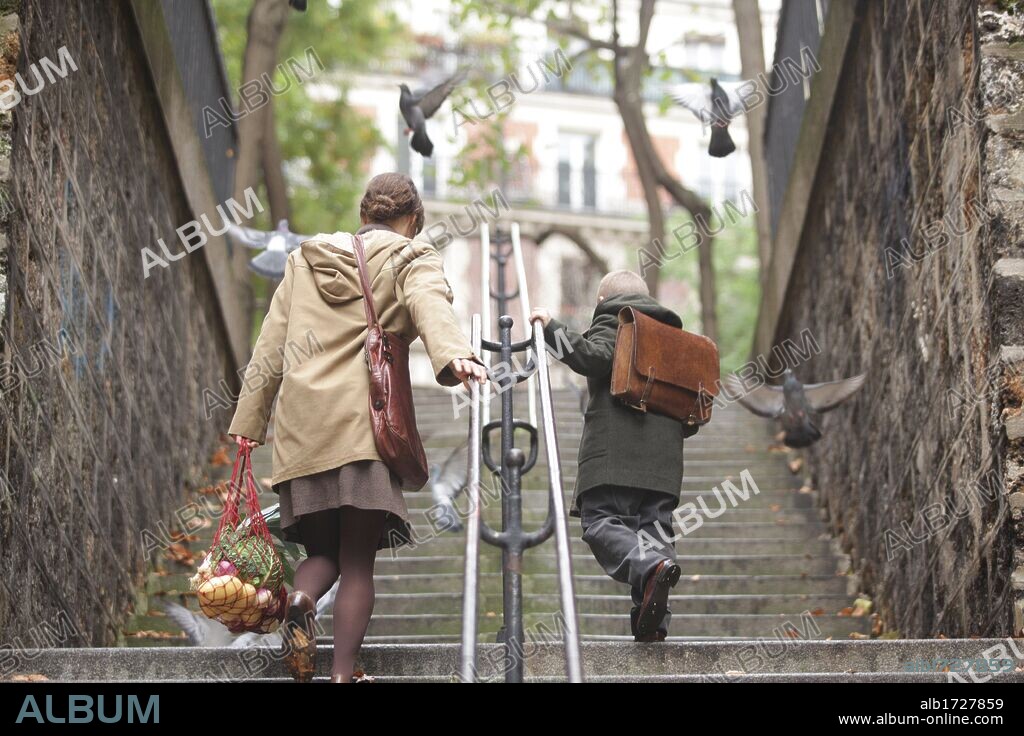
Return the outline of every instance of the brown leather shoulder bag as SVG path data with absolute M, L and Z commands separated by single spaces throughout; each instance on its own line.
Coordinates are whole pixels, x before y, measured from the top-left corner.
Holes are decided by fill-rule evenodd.
M 370 375 L 369 408 L 376 447 L 384 462 L 401 480 L 402 488 L 406 490 L 420 490 L 428 480 L 428 464 L 416 424 L 409 369 L 409 343 L 398 334 L 384 331 L 378 320 L 367 270 L 362 236 L 355 234 L 353 240 L 353 248 L 357 262 L 368 329 L 365 345 L 365 355 Z
M 718 348 L 711 339 L 660 322 L 631 307 L 620 310 L 610 387 L 611 396 L 642 412 L 648 411 L 677 419 L 692 428 L 691 435 L 711 419 L 713 400 L 718 393 L 720 374 Z

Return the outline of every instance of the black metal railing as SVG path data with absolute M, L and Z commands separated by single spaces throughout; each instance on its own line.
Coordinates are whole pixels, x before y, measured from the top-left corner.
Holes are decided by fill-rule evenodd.
M 470 443 L 481 451 L 470 453 L 468 490 L 470 513 L 467 536 L 464 583 L 461 678 L 468 683 L 476 680 L 477 604 L 480 539 L 502 550 L 503 624 L 497 640 L 505 646 L 504 671 L 506 683 L 524 681 L 526 636 L 523 619 L 523 552 L 555 536 L 561 618 L 560 627 L 564 635 L 567 679 L 571 682 L 583 681 L 569 539 L 545 341 L 540 323 L 532 324 L 531 339 L 512 342 L 513 319 L 509 314 L 509 303 L 517 298 L 525 315 L 529 309 L 518 230 L 514 228 L 510 237 L 496 236 L 492 245 L 487 224 L 481 226 L 484 315 L 489 315 L 491 298 L 498 304 L 498 340 L 487 340 L 482 331 L 490 316 L 473 315 L 472 344 L 480 356 L 498 355 L 501 368 L 498 390 L 501 402 L 501 417 L 489 422 L 489 388 L 471 387 Z M 542 430 L 549 480 L 549 503 L 547 519 L 539 529 L 527 532 L 522 526 L 522 476 L 532 470 L 538 458 Z M 500 483 L 502 523 L 501 532 L 493 529 L 480 518 L 480 466 L 481 460 Z M 513 389 L 524 382 L 532 392 L 534 375 L 540 395 L 541 429 L 533 422 L 514 418 Z M 515 266 L 519 280 L 514 292 L 508 288 L 507 268 L 510 264 Z M 516 430 L 524 431 L 529 438 L 528 453 L 515 444 Z M 526 368 L 513 370 L 515 354 L 526 354 Z M 498 455 L 493 454 L 491 436 L 498 431 L 500 436 Z M 496 263 L 496 290 L 490 288 L 491 262 Z M 531 402 L 531 417 L 536 413 Z

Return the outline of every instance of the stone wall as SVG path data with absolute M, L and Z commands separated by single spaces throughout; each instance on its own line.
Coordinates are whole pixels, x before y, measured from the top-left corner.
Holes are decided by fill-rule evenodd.
M 224 427 L 223 417 L 203 420 L 202 388 L 215 388 L 233 367 L 208 268 L 200 251 L 144 278 L 139 250 L 163 238 L 170 244 L 176 228 L 192 220 L 130 3 L 24 0 L 6 3 L 4 26 L 16 29 L 3 39 L 28 85 L 35 83 L 30 66 L 47 57 L 56 63 L 64 46 L 78 68 L 21 100 L 0 122 L 6 176 L 2 225 L 6 307 L 0 326 L 0 614 L 0 644 L 40 645 L 40 627 L 59 619 L 70 634 L 61 638 L 69 645 L 113 644 L 146 566 L 141 533 L 170 518 L 188 484 L 208 458 L 213 440 Z
M 859 3 L 816 169 L 809 172 L 807 209 L 774 339 L 794 338 L 809 328 L 823 352 L 795 371 L 805 380 L 823 381 L 867 371 L 867 384 L 853 401 L 824 418 L 824 439 L 807 452 L 809 465 L 830 517 L 889 630 L 905 637 L 1010 635 L 1021 633 L 1024 542 L 1021 421 L 1024 315 L 1024 178 L 1024 39 L 1021 20 L 992 5 L 964 0 L 872 0 Z

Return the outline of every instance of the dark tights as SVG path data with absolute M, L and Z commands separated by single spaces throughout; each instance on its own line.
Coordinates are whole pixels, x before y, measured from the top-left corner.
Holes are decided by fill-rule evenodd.
M 308 556 L 295 571 L 294 588 L 307 594 L 315 601 L 324 595 L 341 575 L 333 610 L 334 650 L 332 674 L 340 674 L 345 682 L 353 673 L 355 661 L 371 617 L 375 599 L 373 576 L 375 557 L 387 512 L 346 506 L 300 516 L 297 522 Z

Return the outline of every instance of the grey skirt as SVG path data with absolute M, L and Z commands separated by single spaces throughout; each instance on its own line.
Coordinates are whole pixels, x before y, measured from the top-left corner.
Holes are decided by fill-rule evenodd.
M 348 506 L 371 510 L 383 510 L 387 512 L 384 529 L 377 549 L 398 547 L 411 541 L 412 535 L 408 509 L 398 479 L 383 462 L 372 460 L 360 460 L 325 471 L 284 481 L 273 488 L 279 493 L 282 538 L 286 541 L 304 544 L 298 523 L 301 515 Z

